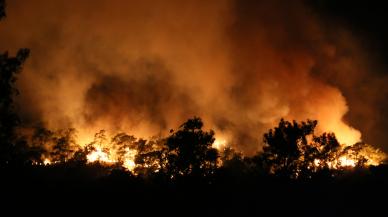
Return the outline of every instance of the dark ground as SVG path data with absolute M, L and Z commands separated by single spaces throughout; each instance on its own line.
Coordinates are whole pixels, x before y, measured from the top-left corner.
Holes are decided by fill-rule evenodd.
M 167 182 L 161 177 L 155 177 L 144 180 L 118 170 L 104 174 L 110 169 L 95 165 L 81 168 L 77 167 L 70 168 L 58 166 L 47 168 L 5 168 L 2 173 L 1 196 L 1 204 L 2 210 L 11 211 L 10 216 L 24 213 L 40 215 L 85 215 L 90 216 L 94 214 L 112 216 L 116 215 L 133 216 L 153 215 L 158 216 L 388 216 L 386 201 L 388 190 L 388 167 L 382 166 L 360 171 L 347 172 L 336 178 L 316 178 L 312 180 L 297 181 L 264 176 L 238 177 L 231 174 L 220 174 L 212 180 L 203 180 L 188 178 L 174 182 Z

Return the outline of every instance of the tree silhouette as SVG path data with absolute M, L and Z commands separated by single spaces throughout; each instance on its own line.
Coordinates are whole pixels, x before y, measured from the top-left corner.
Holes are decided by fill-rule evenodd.
M 0 20 L 6 16 L 5 11 L 5 0 L 0 0 Z
M 380 150 L 374 147 L 363 142 L 359 142 L 355 144 L 354 145 L 345 147 L 339 154 L 339 156 L 346 156 L 350 159 L 354 161 L 356 167 L 364 167 L 365 165 L 372 164 L 379 164 L 386 160 L 386 154 Z
M 263 166 L 268 172 L 278 176 L 296 178 L 310 178 L 318 173 L 324 174 L 328 171 L 334 172 L 334 170 L 339 170 L 345 167 L 365 167 L 369 165 L 378 164 L 384 160 L 385 154 L 373 147 L 361 142 L 349 146 L 341 145 L 336 138 L 334 133 L 324 133 L 319 136 L 314 135 L 314 130 L 317 125 L 317 121 L 313 121 L 301 122 L 300 124 L 295 121 L 289 122 L 282 119 L 277 127 L 264 135 L 264 141 L 266 145 L 263 149 L 261 156 L 263 160 Z M 330 175 L 330 172 L 326 174 Z
M 324 133 L 320 136 L 313 136 L 313 142 L 308 145 L 309 146 L 304 147 L 304 163 L 305 161 L 304 167 L 305 171 L 311 168 L 325 169 L 329 169 L 331 167 L 330 162 L 334 162 L 337 157 L 338 157 L 338 153 L 341 149 L 341 145 L 336 138 L 334 133 Z
M 30 149 L 34 150 L 38 153 L 40 153 L 39 159 L 33 158 L 32 161 L 39 163 L 43 163 L 44 159 L 48 159 L 52 162 L 60 163 L 59 162 L 63 163 L 72 158 L 74 153 L 78 147 L 78 144 L 76 144 L 76 131 L 72 128 L 64 130 L 52 131 L 47 129 L 43 127 L 38 127 L 40 128 L 36 128 L 34 133 L 32 136 L 29 146 Z
M 222 167 L 219 168 L 219 172 L 223 175 L 227 175 L 229 180 L 231 176 L 232 177 L 234 178 L 243 176 L 247 174 L 249 172 L 250 168 L 249 161 L 252 159 L 248 157 L 244 157 L 242 153 L 236 152 L 233 148 L 229 147 L 225 147 L 221 152 L 220 150 L 220 159 L 222 163 Z
M 136 149 L 137 153 L 135 159 L 136 166 L 135 173 L 145 177 L 152 175 L 154 173 L 162 173 L 166 172 L 167 163 L 167 149 L 165 145 L 165 141 L 161 139 L 153 140 L 148 141 L 142 140 L 139 141 Z
M 14 86 L 16 81 L 16 74 L 20 72 L 23 64 L 29 55 L 29 49 L 20 49 L 17 53 L 15 57 L 9 57 L 8 52 L 0 54 L 0 165 L 5 163 L 9 163 L 17 158 L 12 155 L 17 154 L 19 147 L 17 147 L 15 130 L 20 122 L 18 116 L 15 111 L 13 97 L 18 93 Z M 5 0 L 0 0 L 0 19 L 5 17 Z
M 108 139 L 106 135 L 106 131 L 104 130 L 100 130 L 99 132 L 94 135 L 94 139 L 91 144 L 94 145 L 95 145 L 101 148 L 105 148 L 106 145 L 107 147 L 107 143 Z
M 166 141 L 166 145 L 168 150 L 167 157 L 168 163 L 167 168 L 168 172 L 172 177 L 183 176 L 206 176 L 212 174 L 217 165 L 218 151 L 212 147 L 214 140 L 214 132 L 211 130 L 207 132 L 202 130 L 203 124 L 202 119 L 195 117 L 190 119 L 180 126 L 179 130 L 171 134 Z
M 118 133 L 120 134 L 116 134 L 111 140 L 111 143 L 110 148 L 114 150 L 114 151 L 117 156 L 117 160 L 122 164 L 124 161 L 126 156 L 130 150 L 134 150 L 137 146 L 137 142 L 138 140 L 134 136 L 126 134 L 127 133 Z
M 70 159 L 71 159 L 73 154 L 78 146 L 76 143 L 75 137 L 76 131 L 74 128 L 72 128 L 65 130 L 61 130 L 55 133 L 53 138 L 54 142 L 54 146 L 52 147 L 52 151 L 50 154 L 52 161 L 57 162 L 65 162 Z
M 69 163 L 70 163 L 76 166 L 82 166 L 86 164 L 87 162 L 87 156 L 90 152 L 90 149 L 87 149 L 86 147 L 84 148 L 78 148 L 74 153 L 71 159 L 69 159 Z
M 301 171 L 300 164 L 300 159 L 302 155 L 304 148 L 308 146 L 307 136 L 312 134 L 318 122 L 309 120 L 300 124 L 295 121 L 291 122 L 285 121 L 282 118 L 278 125 L 274 130 L 270 129 L 268 133 L 264 134 L 264 142 L 266 145 L 263 149 L 266 162 L 268 166 L 269 172 L 274 173 L 281 176 L 292 177 L 297 177 Z

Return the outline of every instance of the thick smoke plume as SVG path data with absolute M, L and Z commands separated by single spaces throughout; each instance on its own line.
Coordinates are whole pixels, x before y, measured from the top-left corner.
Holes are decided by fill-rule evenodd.
M 261 149 L 263 132 L 274 126 L 281 118 L 301 120 L 318 119 L 320 131 L 334 131 L 340 142 L 350 145 L 361 140 L 361 133 L 348 123 L 356 123 L 361 129 L 365 123 L 371 133 L 376 124 L 365 117 L 378 113 L 374 106 L 384 98 L 367 99 L 363 94 L 378 91 L 377 81 L 387 80 L 377 76 L 367 80 L 373 67 L 358 44 L 357 39 L 342 28 L 323 21 L 309 6 L 297 1 L 293 5 L 280 1 L 206 1 L 154 0 L 150 1 L 102 0 L 87 1 L 67 0 L 14 0 L 8 2 L 8 18 L 0 24 L 0 50 L 29 47 L 33 52 L 18 82 L 21 94 L 18 98 L 19 108 L 24 121 L 33 124 L 42 124 L 53 129 L 73 127 L 79 131 L 81 143 L 92 137 L 94 133 L 104 129 L 111 133 L 123 131 L 146 138 L 152 136 L 164 135 L 188 118 L 195 116 L 202 117 L 208 128 L 216 129 L 217 138 L 224 139 L 246 153 L 251 154 Z M 349 108 L 345 96 L 358 107 L 345 119 Z M 366 100 L 362 103 L 356 101 L 360 97 Z M 363 87 L 358 86 L 364 80 Z

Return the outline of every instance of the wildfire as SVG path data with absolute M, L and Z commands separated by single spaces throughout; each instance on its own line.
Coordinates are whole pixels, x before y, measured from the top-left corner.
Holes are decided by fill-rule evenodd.
M 340 166 L 345 167 L 355 167 L 357 164 L 356 160 L 349 158 L 347 156 L 343 156 L 338 159 Z
M 98 161 L 100 162 L 109 163 L 114 163 L 114 161 L 113 160 L 109 158 L 109 154 L 106 152 L 105 152 L 100 148 L 96 148 L 96 150 L 87 155 L 87 159 L 90 163 Z
M 212 146 L 217 149 L 220 150 L 226 146 L 227 146 L 227 142 L 226 139 L 225 139 L 221 137 L 220 138 L 216 138 Z
M 46 165 L 50 165 L 51 164 L 51 160 L 47 158 L 45 160 L 44 158 L 43 164 Z
M 129 170 L 129 171 L 133 171 L 136 166 L 135 161 L 135 157 L 137 153 L 136 150 L 126 149 L 126 153 L 124 154 L 123 159 L 119 159 L 112 150 L 108 149 L 104 150 L 102 148 L 98 147 L 96 149 L 87 155 L 87 162 L 89 163 L 98 162 L 106 164 L 110 164 L 121 163 L 123 167 Z
M 314 162 L 314 166 L 319 167 L 321 162 L 319 159 L 315 159 Z
M 128 149 L 125 151 L 127 151 L 124 157 L 123 167 L 127 168 L 129 171 L 133 171 L 136 166 L 134 159 L 135 161 L 135 155 L 136 157 L 137 151 L 135 150 Z
M 123 149 L 125 153 L 120 157 L 115 149 L 105 142 L 106 143 L 96 145 L 96 144 L 92 145 L 93 149 L 86 157 L 88 163 L 98 162 L 109 165 L 120 163 L 122 166 L 130 171 L 134 170 L 136 166 L 135 159 L 138 150 L 127 148 Z M 223 137 L 217 137 L 212 145 L 215 149 L 221 150 L 227 146 L 227 140 Z M 82 144 L 87 144 L 86 139 L 82 139 Z
M 131 159 L 128 159 L 124 161 L 123 166 L 124 167 L 128 169 L 129 171 L 133 171 L 133 170 L 136 166 L 135 162 Z
M 138 165 L 136 164 L 135 159 L 138 153 L 138 148 L 145 144 L 140 142 L 142 140 L 126 134 L 119 134 L 111 138 L 105 136 L 104 132 L 96 133 L 96 137 L 93 140 L 89 139 L 89 143 L 86 136 L 76 139 L 80 149 L 85 151 L 87 163 L 93 163 L 98 162 L 109 166 L 120 165 L 128 170 L 133 172 Z M 385 160 L 386 156 L 383 152 L 371 146 L 364 143 L 357 143 L 353 145 L 349 145 L 343 144 L 339 149 L 335 149 L 331 157 L 316 159 L 309 163 L 309 169 L 316 171 L 325 168 L 336 170 L 349 169 L 359 166 L 364 167 L 380 165 Z M 218 134 L 213 142 L 212 147 L 220 151 L 222 151 L 230 145 L 228 135 L 220 135 Z M 36 162 L 36 164 L 43 165 L 49 165 L 59 163 L 58 158 L 47 156 L 40 162 Z M 156 171 L 160 170 L 159 162 L 148 162 L 148 164 L 143 164 L 140 166 Z M 219 160 L 218 166 L 221 167 L 223 164 L 222 160 Z M 302 163 L 306 163 L 304 159 L 300 159 Z M 309 143 L 314 141 L 309 137 Z M 65 158 L 65 161 L 71 158 L 71 156 Z
M 331 169 L 336 169 L 353 168 L 357 166 L 376 166 L 382 164 L 386 158 L 386 154 L 379 150 L 371 148 L 369 145 L 365 145 L 362 149 L 355 151 L 349 151 L 347 152 L 343 150 L 336 156 L 334 160 L 328 161 L 321 160 L 317 159 L 314 160 L 314 168 L 320 168 L 326 165 Z M 352 147 L 350 146 L 344 146 L 347 147 Z

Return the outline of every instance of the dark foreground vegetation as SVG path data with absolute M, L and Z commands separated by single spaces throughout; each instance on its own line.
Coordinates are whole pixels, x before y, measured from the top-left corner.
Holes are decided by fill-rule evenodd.
M 367 170 L 356 170 L 343 173 L 340 177 L 332 178 L 326 177 L 307 180 L 292 180 L 248 173 L 244 174 L 240 171 L 226 170 L 219 170 L 213 178 L 211 183 L 197 177 L 183 177 L 173 182 L 159 174 L 146 180 L 122 171 L 96 165 L 77 166 L 59 165 L 47 167 L 14 168 L 2 169 L 1 174 L 2 209 L 7 209 L 15 206 L 14 213 L 28 211 L 35 214 L 46 214 L 57 212 L 64 214 L 96 213 L 100 214 L 105 213 L 110 215 L 121 213 L 130 216 L 137 214 L 146 214 L 184 216 L 273 216 L 277 215 L 292 216 L 386 216 L 387 211 L 385 198 L 387 194 L 388 170 L 385 166 L 374 167 Z
M 115 164 L 107 164 L 98 162 L 88 163 L 86 156 L 90 153 L 102 134 L 96 134 L 96 140 L 86 147 L 77 147 L 72 137 L 73 131 L 67 130 L 56 133 L 44 128 L 36 128 L 31 140 L 19 135 L 18 130 L 23 127 L 14 108 L 13 100 L 17 92 L 14 86 L 16 76 L 29 54 L 29 50 L 21 49 L 14 58 L 5 53 L 0 55 L 0 206 L 0 215 L 10 212 L 9 216 L 15 216 L 25 211 L 30 215 L 83 215 L 104 214 L 111 216 L 118 214 L 129 216 L 152 214 L 156 216 L 264 216 L 388 216 L 388 210 L 385 198 L 388 194 L 388 168 L 384 163 L 377 166 L 371 165 L 371 159 L 361 153 L 367 146 L 361 143 L 345 148 L 340 145 L 333 134 L 327 133 L 315 136 L 314 130 L 318 122 L 310 121 L 298 123 L 281 120 L 278 126 L 264 135 L 265 148 L 261 152 L 249 158 L 229 148 L 218 150 L 212 147 L 214 140 L 214 131 L 202 131 L 203 122 L 198 118 L 193 118 L 184 123 L 167 137 L 152 141 L 145 141 L 126 134 L 119 134 L 111 140 L 117 150 L 118 160 Z M 124 156 L 126 147 L 133 149 L 137 152 L 135 159 L 136 167 L 130 171 L 124 167 L 121 160 Z M 336 161 L 342 156 L 351 157 L 354 162 L 352 166 L 342 165 Z M 0 0 L 0 19 L 5 16 L 4 0 Z M 55 163 L 45 164 L 44 158 L 49 158 Z

